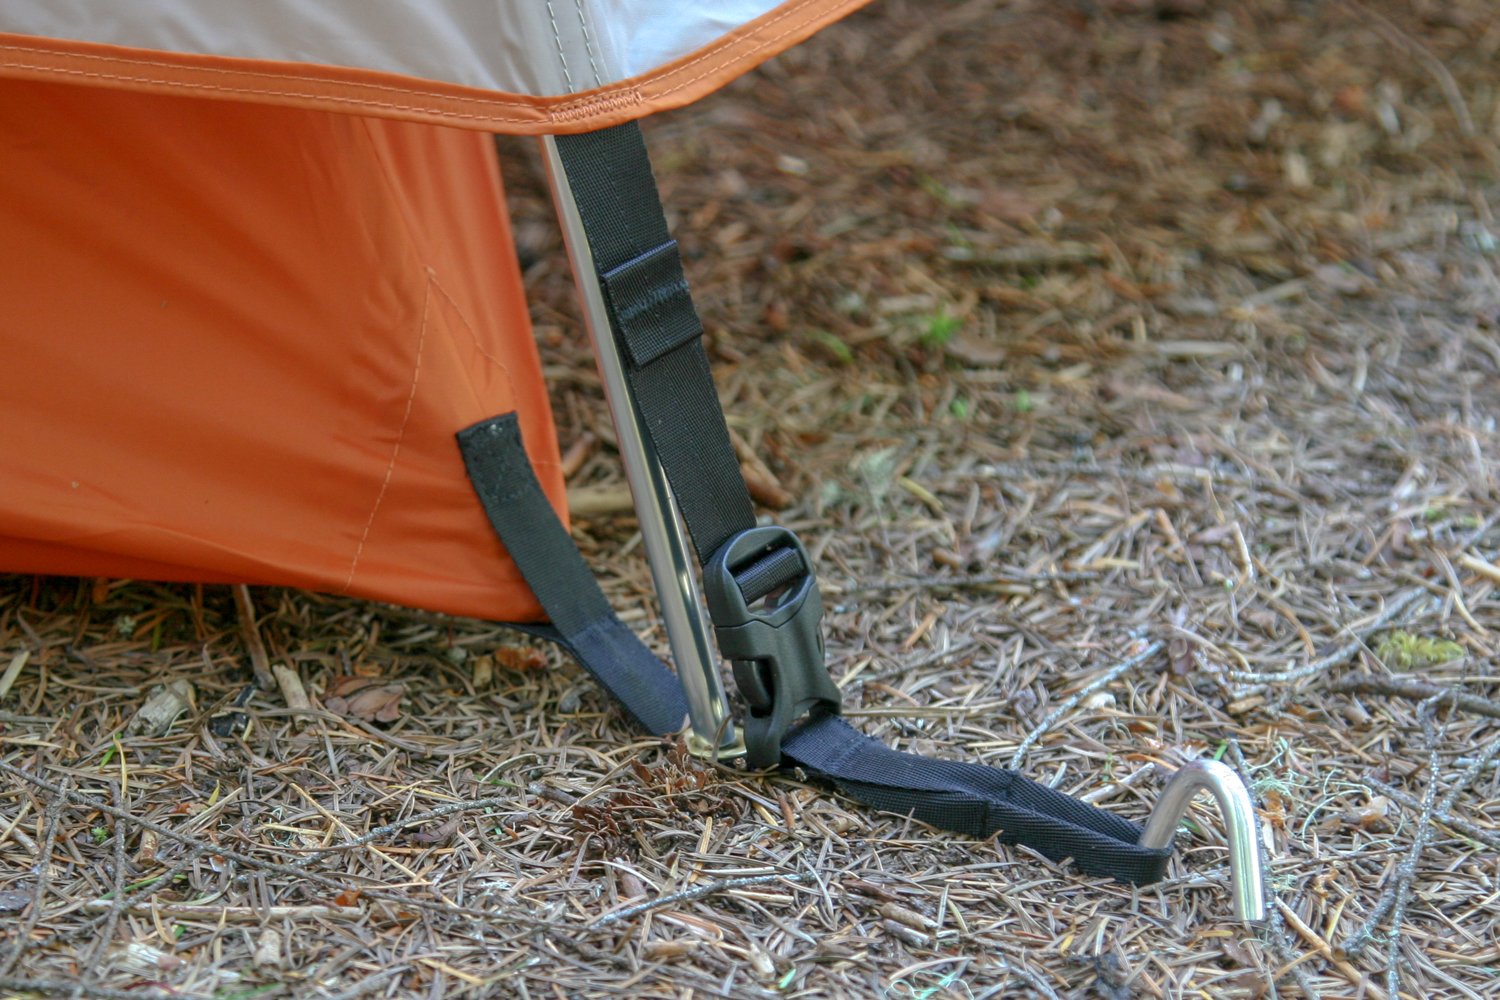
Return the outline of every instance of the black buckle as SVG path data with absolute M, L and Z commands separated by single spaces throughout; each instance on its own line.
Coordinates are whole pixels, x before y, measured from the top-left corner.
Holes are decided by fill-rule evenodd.
M 806 550 L 794 533 L 778 525 L 745 530 L 725 542 L 704 567 L 704 590 L 721 653 L 732 662 L 736 683 L 750 710 L 743 722 L 748 765 L 753 768 L 772 767 L 781 763 L 781 741 L 792 724 L 808 712 L 839 714 L 842 695 L 826 671 L 821 623 L 821 598 Z

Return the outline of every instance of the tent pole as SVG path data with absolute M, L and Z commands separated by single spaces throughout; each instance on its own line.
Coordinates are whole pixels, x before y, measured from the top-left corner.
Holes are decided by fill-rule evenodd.
M 544 164 L 616 434 L 676 668 L 688 702 L 691 731 L 688 742 L 695 754 L 728 758 L 745 752 L 731 719 L 688 539 L 660 462 L 646 437 L 610 323 L 592 256 L 553 136 L 542 136 L 540 145 Z

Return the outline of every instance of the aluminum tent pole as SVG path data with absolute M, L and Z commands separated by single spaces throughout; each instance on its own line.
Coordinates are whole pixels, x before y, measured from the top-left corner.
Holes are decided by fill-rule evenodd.
M 730 714 L 688 538 L 664 471 L 645 433 L 612 331 L 593 257 L 553 136 L 540 138 L 543 161 L 606 396 L 675 665 L 688 702 L 691 727 L 690 749 L 706 756 L 734 756 L 744 752 Z

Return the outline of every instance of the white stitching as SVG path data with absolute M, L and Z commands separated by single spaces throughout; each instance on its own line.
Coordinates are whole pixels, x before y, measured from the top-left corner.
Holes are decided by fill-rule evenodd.
M 432 288 L 434 283 L 430 269 L 424 293 L 422 316 L 411 385 L 402 420 L 385 475 L 352 560 L 349 572 L 341 592 L 348 592 L 353 582 L 357 567 L 377 513 L 387 492 L 401 448 L 414 405 L 428 324 Z
M 565 57 L 563 45 L 554 10 L 551 0 L 546 0 L 546 5 L 558 54 L 566 85 L 569 93 L 576 93 L 576 88 L 572 80 Z
M 595 87 L 602 87 L 603 83 L 599 69 L 595 59 L 591 35 L 586 20 L 582 0 L 573 0 L 583 35 L 585 45 L 593 75 Z

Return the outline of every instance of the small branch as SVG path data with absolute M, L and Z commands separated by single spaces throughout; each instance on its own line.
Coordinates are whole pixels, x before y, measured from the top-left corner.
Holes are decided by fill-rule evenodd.
M 1262 890 L 1270 946 L 1289 968 L 1304 996 L 1315 1000 L 1319 995 L 1306 969 L 1296 961 L 1296 956 L 1283 914 L 1290 912 L 1276 895 L 1271 880 L 1262 879 Z M 1257 813 L 1262 805 L 1252 783 L 1248 781 L 1252 771 L 1238 742 L 1231 739 L 1226 750 L 1236 771 L 1245 779 Z M 1271 872 L 1269 849 L 1264 836 L 1255 836 L 1254 841 L 1262 872 Z M 1274 995 L 1276 978 L 1274 975 L 1270 984 Z M 1297 926 L 1298 933 L 1303 929 Z
M 1384 1000 L 1386 994 L 1369 981 L 1367 975 L 1337 955 L 1329 944 L 1300 918 L 1293 910 L 1280 900 L 1275 899 L 1275 907 L 1287 924 L 1348 980 L 1351 987 L 1357 995 L 1362 991 L 1376 1000 Z
M 499 806 L 515 806 L 517 799 L 513 794 L 508 796 L 497 796 L 445 804 L 423 813 L 413 815 L 376 828 L 349 842 L 323 847 L 304 848 L 292 846 L 282 847 L 286 851 L 306 852 L 308 856 L 292 863 L 292 867 L 304 866 L 321 855 L 357 849 L 405 828 L 457 813 Z
M 0 772 L 32 785 L 56 797 L 48 809 L 60 809 L 64 800 L 153 831 L 166 838 L 235 862 L 253 870 L 270 872 L 314 883 L 340 891 L 349 889 L 349 878 L 339 879 L 298 867 L 272 862 L 236 851 L 222 844 L 208 845 L 197 838 L 160 823 L 133 815 L 98 798 L 55 784 L 0 760 Z M 460 915 L 491 922 L 502 920 L 533 927 L 554 927 L 552 923 L 511 911 L 485 910 L 440 900 L 432 901 L 414 898 L 408 893 L 386 892 L 369 888 L 360 890 L 367 899 L 394 903 L 409 908 L 450 915 Z M 18 953 L 0 967 L 0 975 L 5 975 Z M 44 855 L 51 854 L 49 842 Z
M 1381 612 L 1354 633 L 1354 638 L 1327 655 L 1300 667 L 1285 671 L 1266 673 L 1250 671 L 1230 671 L 1226 674 L 1231 681 L 1258 685 L 1299 680 L 1320 674 L 1346 661 L 1366 645 L 1366 638 L 1387 625 L 1428 593 L 1427 589 L 1418 587 L 1407 590 L 1389 602 Z
M 1500 852 L 1500 835 L 1490 832 L 1467 820 L 1453 815 L 1446 810 L 1439 808 L 1434 811 L 1434 819 L 1438 822 L 1450 827 L 1453 831 Z M 1419 800 L 1405 792 L 1373 777 L 1366 777 L 1361 780 L 1371 789 L 1410 809 L 1421 809 L 1421 804 Z
M 1076 692 L 1050 712 L 1023 740 L 1011 758 L 1009 767 L 1015 769 L 1019 767 L 1027 750 L 1060 718 L 1083 701 L 1086 697 L 1152 657 L 1163 648 L 1163 643 L 1154 640 L 1139 652 L 1118 664 Z
M 4 699 L 9 692 L 15 681 L 30 658 L 30 650 L 23 649 L 13 656 L 4 672 L 0 677 L 0 700 Z
M 123 908 L 130 913 L 157 913 L 173 919 L 201 919 L 235 921 L 252 921 L 284 919 L 320 919 L 353 920 L 363 919 L 364 913 L 360 908 L 317 905 L 227 906 L 150 902 L 134 902 Z M 83 904 L 84 911 L 102 913 L 111 911 L 115 904 L 110 900 L 100 899 Z
M 98 936 L 93 953 L 88 963 L 88 968 L 95 976 L 103 967 L 103 960 L 116 933 L 118 921 L 124 910 L 118 903 L 105 902 L 104 928 Z M 125 893 L 125 877 L 126 855 L 125 847 L 126 824 L 117 818 L 113 825 L 114 866 L 111 896 L 117 902 Z M 111 781 L 110 785 L 115 807 L 123 809 L 125 804 L 121 786 Z
M 1460 709 L 1493 718 L 1500 718 L 1500 703 L 1453 689 L 1407 677 L 1358 674 L 1343 677 L 1329 684 L 1328 691 L 1335 693 L 1372 693 L 1415 700 L 1440 699 Z
M 231 587 L 234 598 L 242 636 L 250 657 L 252 669 L 257 684 L 263 691 L 270 691 L 276 688 L 276 682 L 271 672 L 268 655 L 256 625 L 255 613 L 247 585 L 238 584 Z
M 0 976 L 0 989 L 22 993 L 29 993 L 45 996 L 75 995 L 102 1000 L 180 1000 L 182 994 L 177 992 L 145 991 L 137 989 L 124 990 L 93 986 L 82 986 L 75 980 L 38 980 Z
M 1385 16 L 1354 0 L 1343 0 L 1343 5 L 1360 18 L 1369 21 L 1386 40 L 1398 49 L 1403 49 L 1426 69 L 1438 85 L 1454 116 L 1462 136 L 1468 140 L 1475 140 L 1479 134 L 1458 84 L 1446 66 L 1424 45 L 1404 32 Z
M 1000 960 L 997 971 L 1009 973 L 1020 979 L 1038 995 L 1047 1000 L 1059 1000 L 1058 995 L 1040 975 L 1023 966 L 1018 964 L 1013 960 Z M 915 994 L 921 996 L 926 994 Z
M 1420 715 L 1428 752 L 1428 787 L 1424 795 L 1412 845 L 1406 857 L 1398 864 L 1389 886 L 1381 895 L 1391 895 L 1390 916 L 1390 931 L 1387 937 L 1386 976 L 1387 992 L 1398 997 L 1401 984 L 1400 959 L 1401 928 L 1421 857 L 1431 836 L 1437 789 L 1437 777 L 1441 764 L 1439 753 L 1440 738 L 1434 717 L 1440 699 L 1434 698 L 1422 703 Z M 1357 954 L 1363 947 L 1363 941 L 1351 941 L 1353 948 L 1346 944 L 1345 953 Z M 1372 922 L 1368 921 L 1359 931 L 1367 936 L 1372 929 Z
M 700 884 L 687 889 L 638 904 L 601 916 L 588 925 L 586 930 L 594 931 L 656 909 L 684 902 L 694 901 L 721 892 L 737 889 L 777 883 L 783 881 L 806 882 L 814 880 L 811 873 L 778 874 L 734 878 Z
M 1059 572 L 1045 573 L 1000 572 L 985 574 L 950 576 L 930 576 L 867 582 L 855 581 L 825 588 L 836 593 L 853 593 L 904 590 L 949 590 L 980 589 L 1003 585 L 1034 587 L 1054 582 L 1080 582 L 1097 580 L 1101 574 L 1094 572 Z
M 30 943 L 29 939 L 40 918 L 49 888 L 52 864 L 52 853 L 56 842 L 61 815 L 65 804 L 63 798 L 58 798 L 49 803 L 45 811 L 46 822 L 41 850 L 38 856 L 38 875 L 30 908 L 17 933 L 14 949 L 0 965 L 0 977 L 7 975 L 15 965 Z M 11 765 L 0 763 L 0 767 L 16 770 Z M 63 785 L 59 790 L 67 794 L 72 794 Z

